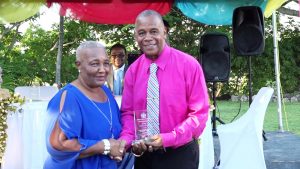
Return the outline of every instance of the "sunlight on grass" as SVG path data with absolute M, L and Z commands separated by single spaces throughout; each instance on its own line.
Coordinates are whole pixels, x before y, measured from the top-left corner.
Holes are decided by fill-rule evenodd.
M 299 102 L 297 103 L 285 103 L 285 108 L 287 116 L 289 131 L 298 135 L 300 135 L 300 104 Z M 226 123 L 230 123 L 232 120 L 238 113 L 240 106 L 240 102 L 222 101 L 217 101 L 217 116 L 218 116 Z M 277 103 L 275 102 L 270 102 L 268 106 L 264 121 L 264 130 L 267 131 L 277 131 L 278 129 L 278 122 Z M 241 110 L 239 114 L 236 118 L 237 119 L 242 115 L 248 110 L 248 102 L 242 102 L 241 106 Z M 282 118 L 284 131 L 288 131 L 285 118 L 285 115 L 282 109 Z

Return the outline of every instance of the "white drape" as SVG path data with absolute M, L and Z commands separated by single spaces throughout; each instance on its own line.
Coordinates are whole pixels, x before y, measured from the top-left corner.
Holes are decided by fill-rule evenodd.
M 42 169 L 44 161 L 47 156 L 45 137 L 46 123 L 46 112 L 48 101 L 37 101 L 33 102 L 27 102 L 20 108 L 24 111 L 21 113 L 16 112 L 8 114 L 7 121 L 8 128 L 7 131 L 8 136 L 7 140 L 6 147 L 3 159 L 2 169 Z
M 264 116 L 269 102 L 274 91 L 272 88 L 266 87 L 261 88 L 251 104 L 250 107 L 246 113 L 238 119 L 231 123 L 220 125 L 217 127 L 220 143 L 220 169 L 233 169 L 237 168 L 250 169 L 266 169 L 263 150 L 262 136 Z
M 200 137 L 200 143 L 199 148 L 200 146 L 199 166 L 198 169 L 212 169 L 214 165 L 215 162 L 214 157 L 214 147 L 213 140 L 211 122 L 211 118 L 209 113 L 208 119 L 206 123 L 206 126 L 201 136 Z

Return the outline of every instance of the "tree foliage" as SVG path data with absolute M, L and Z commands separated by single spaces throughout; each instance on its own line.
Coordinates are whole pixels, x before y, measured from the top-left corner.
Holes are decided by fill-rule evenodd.
M 58 25 L 53 25 L 53 29 L 49 31 L 43 30 L 39 25 L 31 24 L 25 33 L 18 32 L 18 25 L 0 25 L 0 36 L 1 40 L 0 47 L 0 65 L 4 71 L 4 82 L 3 87 L 12 90 L 17 86 L 48 83 L 52 85 L 55 81 L 55 65 L 57 54 L 58 35 L 59 33 Z M 205 25 L 188 18 L 182 14 L 179 10 L 174 7 L 168 15 L 164 16 L 171 26 L 168 37 L 171 46 L 186 52 L 198 59 L 200 55 L 199 50 L 201 36 L 207 32 L 219 32 L 224 33 L 229 37 L 231 49 L 231 64 L 230 81 L 226 83 L 222 83 L 218 84 L 221 94 L 236 94 L 247 93 L 247 80 L 248 72 L 247 57 L 240 57 L 235 54 L 232 43 L 232 30 L 231 26 L 217 26 Z M 139 49 L 134 41 L 133 35 L 134 29 L 134 25 L 117 25 L 95 24 L 78 21 L 65 18 L 64 29 L 64 40 L 61 73 L 61 80 L 63 84 L 70 82 L 76 78 L 77 74 L 76 68 L 74 63 L 75 59 L 75 51 L 81 42 L 87 40 L 100 40 L 107 44 L 108 47 L 118 42 L 126 45 L 128 51 L 132 53 L 138 53 Z M 280 38 L 279 45 L 279 49 L 281 76 L 281 80 L 284 91 L 289 92 L 299 90 L 300 82 L 299 76 L 300 58 L 299 52 L 300 37 L 299 28 L 293 20 L 290 20 L 289 26 L 278 25 L 278 34 Z M 275 81 L 273 43 L 271 19 L 267 18 L 265 21 L 265 51 L 261 56 L 252 56 L 253 84 L 254 91 L 258 91 L 259 88 Z

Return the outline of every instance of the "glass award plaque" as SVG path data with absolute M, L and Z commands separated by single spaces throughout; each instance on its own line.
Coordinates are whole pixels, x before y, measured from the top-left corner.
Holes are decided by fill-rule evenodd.
M 147 132 L 148 128 L 147 127 L 148 117 L 147 110 L 137 110 L 135 111 L 134 112 L 134 119 L 135 135 L 135 142 L 138 141 L 143 140 L 148 137 Z

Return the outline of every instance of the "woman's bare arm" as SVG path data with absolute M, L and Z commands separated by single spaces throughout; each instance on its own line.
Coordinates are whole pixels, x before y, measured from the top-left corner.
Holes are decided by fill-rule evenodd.
M 77 141 L 79 140 L 75 138 L 73 139 L 67 139 L 66 135 L 64 133 L 61 129 L 58 124 L 58 122 L 56 122 L 55 126 L 52 131 L 50 138 L 50 143 L 53 148 L 60 151 L 73 152 L 71 151 L 76 152 L 80 150 L 82 145 Z M 85 150 L 81 152 L 79 158 L 84 158 L 98 154 L 103 154 L 104 150 L 104 142 L 102 141 L 98 141 L 97 143 Z M 125 147 L 123 143 L 122 145 L 120 140 L 109 139 L 111 149 L 109 155 L 112 157 L 122 157 L 123 155 L 124 149 Z

